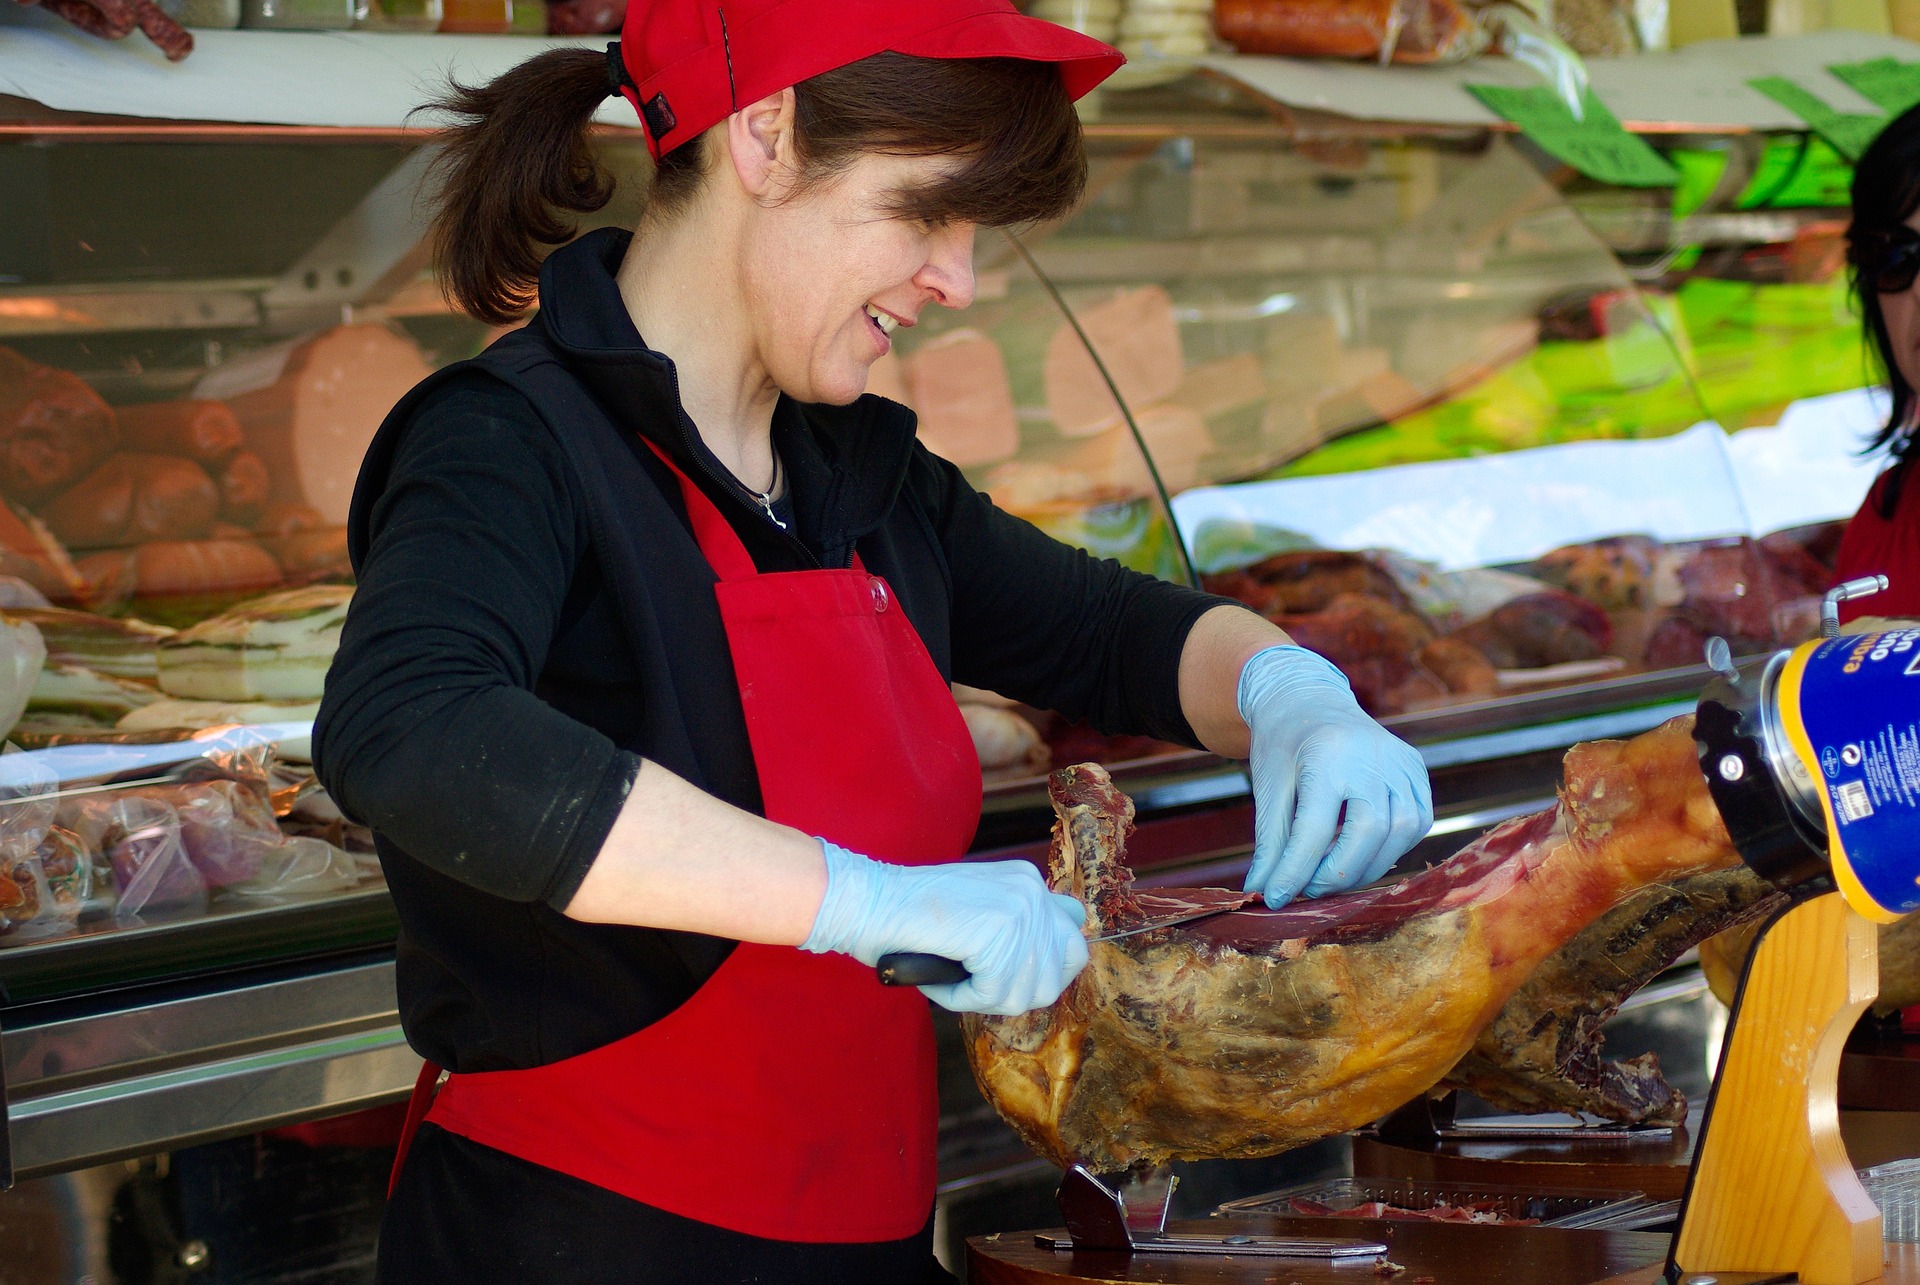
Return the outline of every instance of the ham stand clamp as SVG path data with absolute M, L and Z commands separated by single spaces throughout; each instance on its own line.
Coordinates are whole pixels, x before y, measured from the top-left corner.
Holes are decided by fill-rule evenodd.
M 1698 1282 L 1735 1272 L 1806 1285 L 1857 1285 L 1883 1276 L 1881 1215 L 1856 1177 L 1838 1130 L 1837 1085 L 1842 1045 L 1878 988 L 1877 922 L 1893 922 L 1920 904 L 1920 627 L 1837 638 L 1837 603 L 1886 588 L 1885 577 L 1867 577 L 1830 591 L 1823 612 L 1823 639 L 1774 655 L 1757 680 L 1742 680 L 1722 639 L 1709 642 L 1707 661 L 1719 673 L 1698 699 L 1694 733 L 1710 795 L 1743 862 L 1789 895 L 1789 904 L 1762 928 L 1736 993 L 1664 1277 L 1670 1282 Z
M 1169 1233 L 1164 1230 L 1167 1203 L 1173 1187 L 1171 1179 L 1153 1185 L 1147 1203 L 1153 1207 L 1131 1212 L 1124 1195 L 1081 1166 L 1075 1166 L 1065 1174 L 1057 1197 L 1068 1235 L 1036 1234 L 1035 1243 L 1039 1248 L 1063 1251 L 1300 1258 L 1336 1260 L 1383 1256 L 1388 1252 L 1385 1243 L 1357 1238 L 1330 1238 L 1320 1239 L 1224 1234 Z

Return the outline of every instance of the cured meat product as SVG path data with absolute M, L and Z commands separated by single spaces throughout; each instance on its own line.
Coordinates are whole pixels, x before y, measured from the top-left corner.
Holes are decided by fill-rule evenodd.
M 1235 573 L 1203 577 L 1203 587 L 1209 591 L 1236 598 L 1263 615 L 1294 614 L 1321 611 L 1343 594 L 1366 594 L 1404 611 L 1413 612 L 1413 605 L 1390 574 L 1370 558 L 1358 553 L 1315 549 L 1276 554 Z
M 318 700 L 338 643 L 353 591 L 347 586 L 317 585 L 255 598 L 179 632 L 161 643 L 158 650 L 158 683 L 169 696 L 210 701 L 257 701 Z
M 1743 866 L 1650 885 L 1627 897 L 1535 969 L 1446 1077 L 1447 1085 L 1467 1089 L 1493 1106 L 1507 1111 L 1586 1113 L 1625 1123 L 1678 1123 L 1686 1118 L 1686 1097 L 1666 1082 L 1653 1053 L 1613 1063 L 1604 1059 L 1602 1029 L 1622 1003 L 1691 948 L 1734 924 L 1756 922 L 1783 903 L 1784 896 Z
M 171 624 L 188 624 L 233 604 L 236 600 L 275 586 L 282 576 L 279 564 L 259 543 L 249 540 L 211 538 L 192 541 L 150 541 L 131 548 L 98 552 L 85 557 L 80 565 L 96 604 L 132 602 L 139 615 Z
M 161 699 L 161 694 L 153 685 L 112 677 L 78 665 L 49 661 L 42 667 L 31 690 L 22 721 L 15 728 L 41 735 L 52 732 L 115 728 L 119 719 L 134 710 Z
M 1016 413 L 1005 361 L 997 344 L 980 331 L 964 328 L 943 335 L 918 349 L 905 362 L 906 385 L 918 417 L 918 433 L 932 452 L 962 467 L 990 464 L 1013 456 L 1020 446 Z
M 261 542 L 279 562 L 290 584 L 322 579 L 346 579 L 351 577 L 352 571 L 345 528 L 336 526 L 295 532 L 286 535 L 262 537 Z
M 1871 1011 L 1882 1018 L 1920 1004 L 1920 916 L 1910 915 L 1892 924 L 1879 927 L 1879 990 Z M 1761 920 L 1750 920 L 1700 944 L 1699 954 L 1702 971 L 1714 995 L 1723 1003 L 1731 1006 L 1741 973 L 1761 925 Z
M 1075 310 L 1083 332 L 1129 407 L 1137 412 L 1172 396 L 1181 385 L 1183 373 L 1182 351 L 1170 296 L 1156 285 L 1121 291 L 1108 300 Z M 1045 402 L 1059 432 L 1068 437 L 1090 437 L 1124 422 L 1121 412 L 1103 375 L 1074 329 L 1064 323 L 1054 332 L 1047 345 L 1042 371 Z
M 1427 63 L 1472 53 L 1475 31 L 1466 10 L 1454 0 L 1215 0 L 1214 23 L 1217 34 L 1243 53 L 1320 57 L 1377 59 L 1386 49 L 1396 63 Z
M 266 466 L 257 454 L 245 450 L 234 453 L 219 469 L 216 478 L 220 496 L 220 513 L 223 520 L 248 529 L 260 519 L 270 495 L 270 480 Z
M 183 456 L 207 466 L 217 466 L 242 447 L 245 438 L 239 420 L 223 401 L 202 398 L 174 400 L 121 406 L 117 412 L 122 442 L 129 450 Z
M 1090 964 L 1053 1006 L 1012 1018 L 969 1016 L 962 1020 L 971 1064 L 984 1095 L 1035 1151 L 1059 1164 L 1084 1163 L 1098 1173 L 1177 1159 L 1264 1156 L 1367 1123 L 1441 1081 L 1537 965 L 1640 887 L 1731 867 L 1738 861 L 1698 770 L 1689 719 L 1677 719 L 1629 742 L 1587 742 L 1567 752 L 1559 803 L 1548 811 L 1504 824 L 1439 866 L 1389 885 L 1271 910 L 1244 910 L 1090 946 Z M 1050 787 L 1057 817 L 1049 883 L 1089 906 L 1089 936 L 1113 931 L 1178 908 L 1231 904 L 1240 894 L 1217 889 L 1135 891 L 1123 857 L 1133 806 L 1100 768 L 1085 764 L 1056 774 Z
M 1594 659 L 1605 653 L 1612 640 L 1612 624 L 1604 611 L 1591 602 L 1566 592 L 1547 591 L 1523 595 L 1450 633 L 1448 637 L 1475 647 L 1498 669 L 1526 669 Z
M 1297 643 L 1331 660 L 1346 676 L 1361 707 L 1377 717 L 1436 702 L 1448 694 L 1448 687 L 1419 661 L 1420 652 L 1434 640 L 1432 629 L 1417 614 L 1393 607 L 1381 599 L 1360 594 L 1347 594 L 1335 599 L 1324 610 L 1304 615 L 1280 615 L 1272 618 Z
M 76 666 L 112 677 L 153 684 L 157 681 L 156 647 L 160 641 L 172 635 L 172 630 L 137 620 L 107 617 L 70 609 L 21 607 L 0 609 L 0 619 L 33 624 L 45 643 L 48 662 Z
M 84 382 L 71 373 L 31 361 L 12 349 L 0 347 L 0 495 L 31 507 L 69 487 L 91 472 L 116 446 L 118 438 L 113 410 Z
M 62 545 L 38 518 L 0 500 L 0 573 L 21 579 L 48 599 L 69 602 L 82 601 L 88 594 L 88 583 Z
M 262 458 L 272 481 L 273 499 L 315 507 L 329 525 L 344 525 L 361 459 L 386 413 L 432 370 L 414 342 L 379 324 L 357 324 L 331 329 L 293 348 L 216 367 L 200 384 L 199 394 L 224 397 L 242 423 L 249 448 Z
M 198 463 L 176 456 L 128 452 L 112 455 L 95 471 L 41 509 L 41 515 L 56 535 L 71 548 L 84 549 L 121 546 L 151 540 L 191 539 L 206 534 L 220 510 L 220 494 L 213 481 Z
M 1556 549 L 1539 558 L 1531 569 L 1535 575 L 1610 612 L 1641 609 L 1678 602 L 1683 596 L 1672 564 L 1677 561 L 1659 541 L 1646 536 L 1619 536 Z

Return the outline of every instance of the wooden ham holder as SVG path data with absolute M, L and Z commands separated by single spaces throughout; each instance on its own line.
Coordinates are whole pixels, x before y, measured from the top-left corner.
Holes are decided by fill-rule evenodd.
M 1728 1273 L 1761 1273 L 1765 1279 L 1812 1285 L 1861 1285 L 1883 1275 L 1882 1218 L 1854 1173 L 1840 1135 L 1836 1097 L 1842 1048 L 1855 1023 L 1878 993 L 1877 929 L 1830 890 L 1797 901 L 1762 929 L 1736 997 L 1666 1273 L 1669 1282 Z

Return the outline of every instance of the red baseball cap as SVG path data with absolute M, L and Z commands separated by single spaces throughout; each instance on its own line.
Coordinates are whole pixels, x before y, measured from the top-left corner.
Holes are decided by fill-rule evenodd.
M 1125 60 L 1115 48 L 1059 25 L 1020 14 L 1009 0 L 630 0 L 619 46 L 619 57 L 631 82 L 620 91 L 638 110 L 655 158 L 704 132 L 739 108 L 819 74 L 884 51 L 934 58 L 1008 57 L 1058 64 L 1068 94 L 1076 100 L 1112 74 Z

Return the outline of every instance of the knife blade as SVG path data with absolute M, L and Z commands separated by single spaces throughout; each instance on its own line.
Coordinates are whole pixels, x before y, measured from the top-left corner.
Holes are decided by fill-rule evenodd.
M 953 984 L 966 981 L 972 975 L 962 962 L 937 954 L 914 952 L 895 952 L 883 956 L 876 962 L 876 974 L 881 984 L 889 986 L 910 986 Z M 1260 899 L 1258 893 L 1247 893 L 1243 898 L 1196 910 L 1184 911 L 1148 920 L 1144 923 L 1089 939 L 1089 945 L 1114 941 L 1131 936 L 1185 924 L 1244 909 Z

